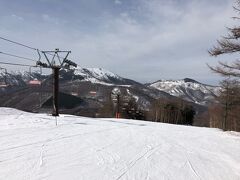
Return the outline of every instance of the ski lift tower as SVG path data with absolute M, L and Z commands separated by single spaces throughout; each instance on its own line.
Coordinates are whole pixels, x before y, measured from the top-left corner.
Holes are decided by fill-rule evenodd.
M 120 98 L 121 92 L 119 88 L 114 88 L 111 93 L 111 97 L 114 104 L 115 110 L 115 118 L 120 118 Z
M 39 60 L 36 65 L 45 68 L 50 68 L 52 69 L 53 77 L 53 111 L 52 115 L 55 116 L 59 116 L 59 106 L 58 102 L 59 90 L 59 73 L 60 69 L 69 69 L 71 65 L 72 66 L 77 67 L 77 64 L 67 59 L 68 55 L 72 52 L 70 51 L 60 51 L 59 49 L 55 49 L 55 51 L 40 51 L 44 54 L 45 60 L 46 58 L 47 63 L 44 63 Z M 65 57 L 63 58 L 58 54 L 65 54 Z M 51 58 L 49 56 L 50 54 Z

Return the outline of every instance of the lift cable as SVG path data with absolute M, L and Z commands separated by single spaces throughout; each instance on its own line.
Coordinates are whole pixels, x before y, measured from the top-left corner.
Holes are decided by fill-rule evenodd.
M 7 41 L 11 43 L 13 43 L 27 48 L 30 49 L 37 51 L 37 52 L 39 56 L 39 60 L 38 60 L 39 62 L 41 55 L 40 57 L 40 52 L 42 52 L 42 51 L 36 48 L 26 45 L 25 44 L 14 41 L 0 36 L 0 39 Z M 15 55 L 10 55 L 12 54 L 6 53 L 0 52 L 0 53 L 11 56 L 24 59 L 27 60 L 29 60 L 35 62 L 37 61 L 29 58 L 27 58 Z M 56 55 L 49 52 L 45 52 L 45 53 L 54 57 Z M 65 60 L 65 61 L 69 60 L 71 61 L 70 59 L 66 59 L 63 57 L 59 56 L 59 58 Z M 99 79 L 98 78 L 94 76 L 89 73 L 88 75 L 93 78 Z M 15 65 L 19 65 L 17 64 L 15 63 Z M 26 66 L 30 66 L 32 65 L 28 65 Z M 9 63 L 12 64 L 14 63 Z M 82 66 L 81 68 L 83 68 Z
M 39 55 L 39 51 L 43 52 L 41 51 L 43 50 L 38 50 L 40 49 L 36 48 L 26 45 L 25 44 L 14 41 L 0 36 L 0 39 L 14 44 L 19 45 L 26 48 L 33 50 L 38 52 Z M 53 56 L 54 56 L 56 55 L 49 52 L 46 52 L 46 54 Z M 64 57 L 59 56 L 59 58 L 64 59 Z
M 36 66 L 26 64 L 12 63 L 4 62 L 0 61 L 0 64 L 11 65 L 19 66 L 30 67 L 38 67 Z
M 0 50 L 0 54 L 1 54 L 13 57 L 23 59 L 34 62 L 36 62 L 36 60 L 29 58 L 20 56 L 13 54 L 2 52 Z
M 37 50 L 37 49 L 24 44 L 14 41 L 8 39 L 3 37 L 0 37 L 0 39 L 7 41 L 11 43 L 19 45 L 33 50 Z
M 14 41 L 1 37 L 0 38 L 1 39 L 2 39 L 9 42 L 20 45 L 24 47 L 26 47 L 33 50 L 36 50 L 39 56 L 39 60 L 38 61 L 39 61 L 41 56 L 40 55 L 40 50 L 36 48 L 31 47 L 18 42 Z M 16 55 L 11 54 L 2 52 L 0 52 L 0 54 L 2 54 L 14 57 L 23 59 L 28 60 L 33 62 L 37 62 L 37 61 L 29 58 L 23 57 Z M 8 64 L 13 65 L 15 65 L 26 66 L 22 64 L 11 63 Z M 99 80 L 98 78 L 94 76 L 89 73 L 88 72 L 88 76 L 93 77 L 91 78 L 95 78 Z M 52 55 L 50 56 L 54 56 L 56 55 L 49 52 L 44 52 L 47 54 Z M 66 59 L 60 56 L 57 56 L 61 59 L 65 59 L 65 61 L 67 61 L 70 59 Z M 35 67 L 37 66 L 29 65 L 25 65 L 28 66 Z M 4 63 L 6 64 L 5 61 Z M 82 66 L 81 68 L 83 68 Z

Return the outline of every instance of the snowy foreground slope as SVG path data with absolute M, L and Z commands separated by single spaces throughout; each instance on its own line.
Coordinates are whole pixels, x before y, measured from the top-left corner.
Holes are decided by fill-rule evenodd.
M 61 115 L 58 119 L 58 126 L 55 125 L 55 118 L 44 114 L 33 114 L 7 108 L 0 108 L 0 180 L 38 180 L 42 179 L 53 180 L 117 180 L 122 179 L 136 180 L 187 179 L 192 180 L 197 179 L 208 180 L 240 180 L 240 138 L 239 133 L 224 132 L 214 129 L 180 126 L 157 123 L 119 119 L 97 119 L 78 117 L 67 115 Z

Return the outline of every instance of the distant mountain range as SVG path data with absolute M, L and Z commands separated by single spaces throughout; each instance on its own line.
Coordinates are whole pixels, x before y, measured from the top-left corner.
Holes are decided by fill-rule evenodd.
M 123 78 L 109 71 L 105 70 L 101 68 L 74 68 L 76 69 L 65 70 L 61 70 L 60 79 L 69 80 L 73 81 L 78 80 L 84 82 L 90 82 L 96 84 L 101 84 L 110 86 L 121 85 L 126 85 L 141 84 L 137 82 L 132 80 Z M 5 70 L 0 70 L 0 82 L 3 83 L 3 82 L 10 86 L 20 86 L 25 85 L 31 80 L 40 80 L 42 81 L 48 78 L 51 75 L 42 75 L 39 71 L 35 71 L 31 72 L 25 71 L 19 72 L 21 71 L 11 72 L 5 72 Z
M 214 99 L 219 93 L 220 87 L 203 84 L 199 82 L 192 79 L 186 78 L 182 80 L 160 80 L 153 83 L 147 84 L 145 84 L 149 87 L 157 89 L 160 91 L 163 91 L 173 96 L 175 96 L 183 99 L 190 102 L 196 103 L 202 105 L 207 105 L 211 102 L 215 101 Z
M 207 85 L 203 84 L 191 79 L 175 80 L 160 80 L 156 82 L 147 84 L 142 84 L 133 80 L 121 77 L 107 70 L 100 68 L 84 68 L 76 67 L 78 68 L 67 70 L 60 70 L 60 91 L 65 93 L 84 98 L 86 108 L 90 108 L 92 105 L 100 107 L 103 101 L 110 96 L 112 89 L 116 86 L 120 88 L 122 93 L 126 95 L 130 95 L 135 98 L 140 107 L 147 109 L 151 108 L 150 105 L 154 100 L 162 97 L 171 99 L 178 98 L 200 105 L 206 106 L 210 103 L 215 101 L 214 98 L 218 93 L 219 87 Z M 0 72 L 0 84 L 5 84 L 6 87 L 0 87 L 0 94 L 2 97 L 0 101 L 0 106 L 22 107 L 25 106 L 31 108 L 26 110 L 31 111 L 32 104 L 40 101 L 36 99 L 36 90 L 39 94 L 43 92 L 46 94 L 41 97 L 42 104 L 50 98 L 52 89 L 52 75 L 43 75 L 36 71 L 34 72 L 10 72 L 6 73 L 3 69 Z M 41 82 L 41 87 L 36 88 L 29 87 L 29 81 L 36 80 Z M 94 98 L 89 92 L 95 92 Z M 27 100 L 29 96 L 33 96 L 31 100 Z

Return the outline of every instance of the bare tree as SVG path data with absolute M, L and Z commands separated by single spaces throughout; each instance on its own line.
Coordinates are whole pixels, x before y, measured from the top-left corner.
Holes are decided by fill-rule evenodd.
M 155 101 L 153 104 L 152 119 L 156 122 L 161 122 L 175 124 L 185 124 L 192 125 L 195 113 L 195 112 L 194 108 L 190 105 L 186 103 L 185 103 L 181 100 L 171 100 L 163 98 L 160 98 L 156 100 Z
M 213 47 L 213 48 L 209 50 L 209 54 L 212 56 L 218 56 L 224 54 L 230 54 L 238 52 L 240 52 L 240 26 L 236 26 L 232 28 L 227 28 L 228 30 L 228 35 L 223 37 L 219 40 L 217 41 L 217 45 Z M 240 78 L 240 60 L 235 60 L 235 61 L 231 63 L 223 62 L 219 62 L 219 64 L 215 67 L 209 66 L 210 69 L 215 72 L 223 76 Z M 240 14 L 240 0 L 238 0 L 236 1 L 236 5 L 234 8 L 238 15 Z M 240 17 L 233 17 L 234 19 L 239 20 L 240 20 Z
M 228 80 L 221 81 L 221 85 L 222 89 L 218 98 L 217 96 L 218 103 L 209 107 L 210 121 L 210 126 L 212 127 L 221 128 L 224 130 L 229 130 L 240 131 L 240 116 L 239 112 L 240 106 L 240 86 L 238 81 L 234 80 Z
M 224 130 L 240 130 L 239 123 L 240 119 L 238 111 L 240 107 L 240 94 L 239 96 L 240 89 L 240 85 L 239 81 L 240 77 L 240 60 L 238 59 L 230 63 L 226 62 L 219 62 L 216 67 L 208 66 L 213 72 L 217 73 L 226 78 L 225 80 L 221 82 L 221 86 L 222 90 L 218 98 L 217 99 L 219 103 L 218 105 L 213 105 L 216 106 L 209 109 L 210 119 L 210 125 L 220 128 Z M 228 28 L 228 35 L 223 37 L 217 41 L 217 45 L 212 48 L 208 51 L 211 56 L 218 56 L 224 54 L 229 54 L 236 53 L 240 52 L 240 26 L 236 26 L 232 28 Z M 233 18 L 240 21 L 240 17 L 238 17 L 240 14 L 240 0 L 237 0 L 234 9 L 238 16 Z

